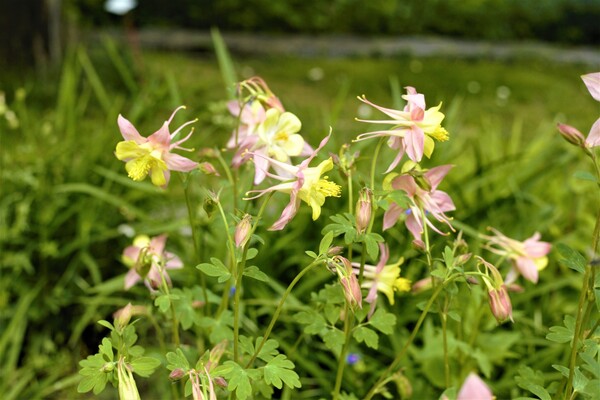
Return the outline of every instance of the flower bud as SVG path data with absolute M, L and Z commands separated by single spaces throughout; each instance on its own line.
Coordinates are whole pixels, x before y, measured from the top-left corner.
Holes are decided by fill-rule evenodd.
M 355 275 L 351 273 L 349 275 L 340 277 L 340 282 L 343 288 L 346 300 L 351 307 L 356 308 L 354 307 L 362 308 L 362 295 L 359 283 Z
M 579 147 L 585 148 L 585 139 L 583 135 L 580 131 L 573 127 L 568 125 L 558 123 L 557 127 L 562 137 L 570 143 Z
M 498 289 L 492 289 L 488 291 L 490 308 L 492 313 L 498 322 L 502 323 L 509 319 L 514 322 L 512 316 L 512 307 L 510 299 L 505 285 L 501 285 Z
M 184 377 L 185 376 L 185 372 L 184 370 L 180 368 L 175 368 L 169 375 L 169 379 L 173 381 L 177 381 Z
M 219 386 L 224 388 L 228 386 L 228 382 L 222 377 L 218 376 L 213 379 L 214 383 Z
M 247 213 L 240 221 L 236 227 L 235 231 L 234 236 L 235 243 L 238 248 L 244 247 L 248 241 L 250 237 L 251 228 L 251 216 Z
M 356 227 L 359 234 L 361 234 L 365 232 L 370 222 L 372 206 L 371 207 L 372 197 L 371 192 L 368 188 L 364 188 L 360 191 L 359 198 L 356 205 Z
M 412 397 L 413 392 L 413 388 L 411 383 L 409 379 L 400 371 L 392 376 L 393 380 L 395 383 L 401 398 L 404 399 L 408 399 Z
M 198 169 L 202 172 L 207 175 L 211 175 L 220 176 L 220 175 L 214 166 L 209 162 L 203 162 L 198 165 Z
M 132 304 L 128 303 L 126 306 L 116 311 L 113 315 L 114 320 L 114 324 L 118 332 L 123 330 L 122 329 L 126 327 L 130 320 L 132 315 Z

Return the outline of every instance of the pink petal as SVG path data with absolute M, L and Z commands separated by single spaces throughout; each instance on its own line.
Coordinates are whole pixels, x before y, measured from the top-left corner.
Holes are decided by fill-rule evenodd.
M 395 120 L 406 120 L 405 113 L 401 111 L 388 108 L 385 108 L 377 105 L 367 100 L 366 97 L 362 96 L 357 98 L 364 103 L 369 105 L 377 109 Z
M 457 396 L 457 400 L 493 400 L 493 395 L 491 391 L 484 381 L 475 374 L 471 372 L 463 384 Z
M 422 121 L 424 117 L 424 110 L 421 108 L 416 107 L 411 110 L 411 120 L 414 121 Z
M 428 180 L 431 186 L 433 191 L 436 189 L 443 179 L 447 174 L 453 167 L 453 165 L 443 165 L 439 166 L 429 169 L 424 175 Z
M 164 234 L 152 238 L 149 245 L 150 249 L 150 252 L 156 255 L 161 256 L 162 256 L 166 243 L 167 237 L 168 236 Z
M 593 125 L 585 142 L 587 146 L 592 147 L 600 146 L 600 118 L 598 119 L 597 119 Z
M 291 221 L 298 211 L 300 204 L 300 200 L 297 196 L 297 191 L 293 191 L 290 195 L 290 201 L 283 211 L 280 217 L 268 230 L 274 231 L 275 230 L 280 230 L 284 229 L 287 224 Z
M 417 191 L 418 187 L 415 182 L 414 178 L 408 175 L 402 175 L 393 179 L 391 184 L 394 189 L 398 190 L 402 190 L 406 192 L 410 197 L 414 197 Z
M 392 203 L 386 211 L 385 211 L 383 219 L 383 229 L 384 231 L 390 228 L 395 225 L 400 216 L 404 210 L 395 203 Z
M 165 162 L 169 170 L 184 172 L 188 172 L 198 167 L 198 163 L 191 160 L 180 155 L 172 153 L 164 153 L 163 156 Z
M 141 250 L 139 247 L 135 246 L 129 246 L 125 248 L 123 252 L 123 256 L 130 259 L 134 262 L 136 262 L 139 256 Z
M 430 194 L 431 198 L 435 203 L 440 211 L 444 212 L 453 211 L 456 209 L 454 204 L 452 200 L 448 194 L 442 191 L 436 191 Z
M 165 264 L 165 269 L 179 269 L 183 268 L 183 263 L 180 258 L 172 253 L 168 252 L 165 252 L 165 256 L 167 260 Z
M 581 76 L 581 77 L 590 93 L 595 100 L 600 101 L 600 72 L 595 72 L 597 73 L 592 73 Z
M 525 251 L 529 257 L 534 258 L 544 257 L 550 252 L 551 248 L 551 244 L 547 242 L 539 241 L 540 236 L 538 232 L 534 237 L 528 239 L 523 242 Z
M 304 168 L 308 167 L 309 164 L 323 147 L 326 145 L 329 140 L 331 136 L 331 132 L 324 138 L 323 138 L 319 145 L 308 158 L 303 161 L 300 165 L 300 169 L 304 169 Z
M 406 227 L 411 233 L 416 240 L 421 241 L 421 235 L 423 231 L 422 224 L 420 220 L 417 216 L 413 207 L 411 214 L 409 214 L 405 222 Z
M 124 283 L 124 290 L 128 290 L 136 284 L 141 278 L 137 272 L 136 273 L 135 269 L 131 268 L 125 276 Z
M 520 257 L 515 260 L 516 267 L 524 278 L 534 283 L 538 283 L 538 270 L 537 266 L 534 261 L 530 258 L 526 257 Z
M 412 106 L 411 111 L 413 107 L 423 110 L 426 108 L 425 99 L 424 95 L 418 93 L 414 87 L 409 86 L 404 88 L 407 90 L 407 94 L 401 97 L 409 102 L 409 107 Z
M 377 265 L 376 272 L 376 273 L 380 273 L 383 268 L 386 264 L 389 258 L 389 249 L 387 245 L 383 243 L 379 243 L 380 253 L 380 259 Z
M 169 129 L 168 122 L 164 122 L 160 129 L 148 137 L 148 140 L 151 142 L 168 151 L 170 147 L 171 138 Z
M 404 141 L 397 137 L 393 137 L 392 140 L 392 145 L 389 147 L 393 148 L 398 145 L 397 142 L 399 142 L 399 150 L 397 155 L 388 168 L 385 173 L 388 173 L 394 169 L 398 164 L 401 160 L 405 152 L 405 146 Z
M 255 168 L 255 172 L 254 183 L 256 185 L 260 184 L 265 178 L 270 165 L 268 158 L 258 157 L 254 157 L 253 160 Z
M 406 131 L 405 138 L 406 150 L 408 157 L 412 160 L 416 162 L 420 162 L 422 158 L 424 149 L 424 142 L 425 136 L 423 132 L 420 128 L 414 126 L 410 128 L 412 129 Z
M 119 113 L 118 120 L 118 125 L 122 135 L 125 140 L 134 140 L 138 145 L 146 141 L 146 139 L 140 135 L 136 128 L 132 125 L 130 121 L 126 119 Z

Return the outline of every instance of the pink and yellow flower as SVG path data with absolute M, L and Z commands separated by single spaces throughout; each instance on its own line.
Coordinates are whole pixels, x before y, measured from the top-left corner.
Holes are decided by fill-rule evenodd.
M 426 216 L 427 213 L 431 215 L 437 220 L 444 223 L 452 230 L 453 229 L 450 223 L 450 218 L 445 215 L 446 212 L 455 210 L 454 203 L 448 194 L 436 189 L 453 165 L 443 165 L 431 169 L 423 173 L 422 177 L 427 187 L 424 188 L 419 185 L 413 176 L 409 175 L 401 175 L 394 177 L 391 181 L 391 187 L 396 190 L 403 190 L 408 196 L 409 204 L 408 208 L 402 207 L 396 203 L 392 202 L 384 214 L 383 229 L 386 230 L 393 226 L 398 220 L 402 214 L 407 214 L 405 222 L 406 226 L 413 236 L 416 245 L 422 246 L 421 236 L 424 229 L 423 223 L 427 224 L 431 229 L 440 234 L 444 235 Z
M 283 182 L 266 189 L 250 191 L 246 194 L 258 193 L 254 196 L 245 199 L 248 200 L 257 198 L 271 192 L 282 192 L 290 195 L 290 201 L 283 211 L 280 217 L 269 229 L 274 230 L 281 230 L 291 221 L 298 211 L 302 200 L 312 208 L 312 217 L 315 221 L 320 215 L 326 197 L 339 197 L 341 193 L 341 187 L 322 175 L 333 168 L 333 162 L 331 157 L 315 167 L 308 166 L 317 154 L 325 145 L 329 139 L 328 135 L 321 142 L 319 146 L 310 156 L 297 166 L 287 164 L 259 153 L 250 152 L 257 168 L 267 168 L 261 160 L 266 159 L 267 165 L 272 164 L 277 168 L 285 172 L 286 176 L 277 175 L 264 170 L 265 175 Z
M 141 181 L 150 175 L 153 185 L 167 187 L 170 177 L 170 171 L 176 171 L 187 172 L 195 169 L 199 164 L 171 151 L 175 149 L 188 150 L 179 146 L 184 142 L 189 139 L 194 129 L 184 138 L 175 142 L 173 140 L 183 128 L 196 121 L 188 121 L 170 134 L 169 125 L 177 112 L 185 106 L 177 108 L 159 130 L 146 138 L 141 136 L 135 127 L 125 118 L 119 115 L 118 124 L 122 135 L 125 140 L 117 143 L 115 154 L 118 159 L 126 162 L 125 167 L 129 177 L 136 181 Z
M 424 154 L 430 158 L 435 146 L 434 139 L 440 141 L 448 140 L 448 132 L 440 125 L 445 116 L 439 111 L 441 103 L 437 106 L 426 109 L 424 94 L 418 94 L 414 87 L 406 87 L 407 93 L 401 97 L 408 102 L 402 111 L 379 106 L 367 100 L 364 95 L 358 99 L 382 112 L 392 119 L 386 120 L 366 120 L 358 119 L 358 121 L 371 123 L 393 125 L 390 130 L 381 130 L 360 134 L 355 141 L 365 140 L 376 137 L 389 137 L 388 146 L 394 150 L 398 150 L 398 154 L 386 172 L 390 171 L 397 166 L 405 152 L 413 162 L 420 162 Z
M 165 251 L 165 247 L 167 236 L 163 235 L 151 238 L 145 235 L 140 235 L 135 238 L 133 244 L 125 249 L 122 255 L 122 262 L 131 269 L 126 273 L 124 286 L 125 290 L 129 289 L 139 281 L 143 279 L 145 284 L 152 292 L 161 285 L 163 276 L 168 285 L 172 284 L 170 278 L 166 270 L 173 269 L 181 269 L 183 265 L 182 261 L 177 256 L 172 253 Z
M 380 260 L 376 266 L 368 265 L 364 265 L 362 288 L 368 289 L 368 293 L 365 301 L 370 304 L 370 310 L 368 314 L 369 318 L 374 313 L 377 301 L 379 291 L 385 294 L 390 304 L 394 305 L 394 295 L 396 291 L 405 292 L 410 291 L 411 287 L 411 281 L 405 278 L 400 277 L 401 270 L 400 266 L 404 261 L 403 257 L 393 264 L 386 264 L 389 258 L 389 250 L 387 245 L 380 244 Z M 358 276 L 360 272 L 360 263 L 352 263 L 354 274 Z
M 520 273 L 526 279 L 534 283 L 538 282 L 538 272 L 546 267 L 548 263 L 548 259 L 547 255 L 551 249 L 551 243 L 540 241 L 541 235 L 537 232 L 531 237 L 522 242 L 509 238 L 494 228 L 489 228 L 494 234 L 494 236 L 485 236 L 488 240 L 487 249 L 496 254 L 506 257 L 512 261 L 513 268 L 506 277 L 507 284 L 513 283 Z

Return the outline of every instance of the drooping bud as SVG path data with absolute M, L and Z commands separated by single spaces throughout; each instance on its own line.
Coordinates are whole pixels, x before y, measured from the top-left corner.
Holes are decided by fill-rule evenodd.
M 371 219 L 372 204 L 372 192 L 367 188 L 363 188 L 359 194 L 359 198 L 356 205 L 356 227 L 359 234 L 361 234 L 365 232 L 369 224 Z
M 247 213 L 240 221 L 236 227 L 235 231 L 234 236 L 235 243 L 238 248 L 241 248 L 245 246 L 249 239 L 252 226 L 251 225 L 251 216 Z
M 177 381 L 184 377 L 185 376 L 185 372 L 184 370 L 180 368 L 175 368 L 169 375 L 169 379 L 173 381 Z
M 571 126 L 564 124 L 559 123 L 557 126 L 558 129 L 563 138 L 572 144 L 585 149 L 585 138 L 581 132 L 575 128 Z
M 128 303 L 126 306 L 116 311 L 113 315 L 114 320 L 114 324 L 116 328 L 119 333 L 128 324 L 131 318 L 132 314 L 132 304 Z
M 362 308 L 362 295 L 360 285 L 356 276 L 353 272 L 351 264 L 349 260 L 341 256 L 336 256 L 333 260 L 335 268 L 340 280 L 346 300 L 351 307 L 356 308 Z
M 512 307 L 510 299 L 505 285 L 503 285 L 497 289 L 492 289 L 488 291 L 489 299 L 489 303 L 491 311 L 498 323 L 502 323 L 510 319 L 513 323 L 512 312 Z
M 412 385 L 410 381 L 402 372 L 403 371 L 399 371 L 392 376 L 393 380 L 396 384 L 399 393 L 402 399 L 407 399 L 411 398 L 413 393 L 413 389 Z

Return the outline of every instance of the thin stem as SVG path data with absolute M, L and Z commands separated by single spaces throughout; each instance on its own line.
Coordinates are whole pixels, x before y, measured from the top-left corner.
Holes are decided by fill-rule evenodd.
M 177 348 L 180 346 L 179 325 L 174 305 L 171 299 L 170 292 L 168 284 L 164 275 L 165 273 L 164 265 L 160 264 L 162 265 L 159 265 L 161 280 L 162 287 L 165 293 L 169 299 L 171 313 L 172 319 L 172 329 L 173 339 Z
M 345 368 L 346 362 L 346 354 L 348 350 L 351 338 L 351 334 L 353 326 L 354 318 L 354 314 L 350 305 L 346 301 L 344 316 L 345 314 L 344 329 L 344 334 L 345 340 L 341 351 L 338 362 L 336 378 L 335 385 L 332 398 L 335 400 L 339 399 L 339 395 L 343 378 L 343 373 Z
M 180 175 L 184 188 L 184 193 L 190 226 L 191 227 L 194 252 L 196 260 L 196 263 L 200 263 L 201 261 L 200 255 L 198 233 L 197 226 L 192 205 L 190 196 L 189 183 L 184 181 L 182 176 Z M 202 291 L 203 296 L 205 303 L 203 310 L 210 311 L 209 308 L 207 290 L 205 276 L 200 270 L 200 280 Z M 187 179 L 190 179 L 189 175 Z
M 245 368 L 249 368 L 252 364 L 262 349 L 268 338 L 283 308 L 283 306 L 288 296 L 292 290 L 302 277 L 311 270 L 315 267 L 322 264 L 323 260 L 317 258 L 300 272 L 293 280 L 288 287 L 284 293 L 264 334 L 260 344 L 257 347 L 249 362 L 247 364 Z
M 379 154 L 382 146 L 383 144 L 386 140 L 386 138 L 382 137 L 379 141 L 375 149 L 372 160 L 370 179 L 371 186 L 371 190 L 375 190 L 375 172 Z
M 233 328 L 234 338 L 234 361 L 238 362 L 239 350 L 239 332 L 240 310 L 240 299 L 242 286 L 243 272 L 245 268 L 250 241 L 249 239 L 244 246 L 240 263 L 236 266 L 234 275 L 235 279 L 235 291 L 233 308 L 234 306 L 234 324 Z M 273 195 L 272 191 L 263 202 L 253 225 L 249 233 L 249 238 L 253 235 L 263 214 L 267 204 Z M 228 295 L 230 291 L 226 291 Z
M 414 340 L 422 324 L 432 305 L 444 287 L 455 278 L 451 277 L 448 280 L 438 286 L 427 303 L 420 316 L 409 338 L 401 350 L 386 370 L 382 373 L 380 377 L 367 393 L 364 400 L 370 400 L 378 391 L 383 384 L 387 381 L 387 377 L 389 377 L 393 371 L 397 368 L 406 352 Z
M 446 296 L 444 308 L 440 310 L 440 317 L 442 326 L 443 346 L 444 365 L 445 377 L 445 384 L 446 388 L 450 387 L 450 371 L 448 350 L 447 329 L 447 316 L 446 309 L 448 305 L 447 294 Z
M 349 168 L 348 171 L 347 179 L 348 195 L 348 211 L 351 216 L 353 213 L 353 205 L 354 207 L 353 198 L 353 187 L 352 172 Z M 353 252 L 353 247 L 351 242 L 348 246 L 348 259 L 351 263 L 352 262 Z

